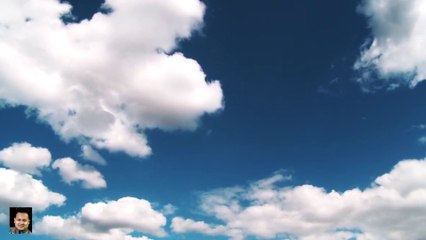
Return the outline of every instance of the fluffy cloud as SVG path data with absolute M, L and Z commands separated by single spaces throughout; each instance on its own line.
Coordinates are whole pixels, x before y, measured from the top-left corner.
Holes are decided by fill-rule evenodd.
M 63 158 L 57 160 L 52 164 L 52 168 L 58 169 L 59 173 L 64 181 L 69 184 L 73 182 L 81 182 L 84 188 L 90 188 L 88 189 L 99 188 L 106 188 L 106 183 L 101 173 L 92 167 L 87 165 L 81 165 L 73 159 L 69 158 Z
M 101 165 L 106 165 L 106 162 L 104 158 L 96 151 L 91 147 L 87 145 L 83 145 L 81 148 L 82 152 L 81 156 L 85 159 L 89 161 L 91 161 Z
M 264 238 L 286 237 L 306 240 L 313 239 L 348 239 L 352 238 L 368 240 L 378 240 L 383 239 L 396 240 L 401 239 L 414 240 L 426 238 L 426 230 L 423 225 L 426 219 L 426 160 L 405 160 L 398 163 L 390 172 L 378 177 L 368 189 L 352 189 L 340 193 L 335 191 L 328 192 L 322 188 L 310 185 L 292 186 L 278 186 L 286 177 L 279 172 L 270 178 L 255 182 L 248 187 L 237 187 L 221 189 L 206 193 L 201 196 L 201 208 L 203 212 L 216 218 L 223 224 L 213 225 L 199 221 L 177 217 L 172 220 L 172 228 L 175 233 L 197 232 L 209 235 L 226 235 L 233 239 L 243 239 L 249 236 Z
M 6 209 L 11 206 L 31 206 L 36 211 L 40 211 L 45 209 L 52 205 L 62 206 L 66 198 L 61 194 L 50 191 L 43 183 L 42 181 L 34 179 L 31 175 L 21 173 L 8 169 L 0 168 L 0 208 Z
M 5 166 L 18 171 L 31 174 L 35 174 L 39 175 L 42 168 L 48 167 L 51 161 L 51 155 L 48 149 L 39 147 L 33 147 L 31 144 L 23 142 L 25 143 L 15 143 L 11 145 L 11 146 L 0 151 L 0 162 Z
M 91 203 L 86 204 L 77 215 L 66 218 L 55 216 L 45 216 L 40 222 L 36 223 L 34 232 L 41 234 L 48 235 L 62 239 L 102 240 L 106 239 L 117 240 L 127 239 L 125 240 L 147 240 L 147 237 L 132 237 L 130 234 L 134 232 L 139 232 L 149 234 L 160 237 L 167 235 L 163 228 L 166 223 L 166 218 L 160 213 L 154 210 L 149 202 L 143 199 L 139 199 L 131 197 L 125 197 L 115 201 Z
M 365 90 L 373 90 L 376 88 L 386 87 L 391 89 L 403 85 L 408 85 L 412 87 L 421 81 L 426 80 L 426 57 L 424 53 L 426 42 L 426 8 L 426 2 L 421 0 L 364 0 L 361 6 L 359 7 L 359 11 L 367 17 L 373 36 L 373 40 L 366 42 L 366 48 L 361 55 L 354 67 L 362 72 L 359 80 Z M 382 79 L 378 81 L 377 76 Z
M 175 1 L 171 0 L 106 0 L 104 7 L 112 9 L 109 14 L 97 13 L 90 19 L 77 23 L 64 24 L 61 19 L 62 15 L 70 13 L 71 5 L 54 0 L 46 0 L 41 3 L 36 0 L 7 0 L 2 2 L 0 13 L 0 95 L 10 106 L 23 105 L 35 110 L 39 118 L 49 124 L 63 140 L 82 139 L 97 148 L 104 148 L 110 151 L 123 151 L 132 156 L 142 157 L 150 154 L 151 150 L 143 133 L 145 129 L 157 128 L 167 130 L 196 128 L 198 119 L 205 113 L 213 113 L 222 108 L 222 91 L 219 81 L 206 81 L 206 77 L 198 63 L 194 60 L 186 58 L 180 53 L 170 53 L 181 39 L 189 38 L 192 32 L 201 26 L 205 6 L 198 0 Z

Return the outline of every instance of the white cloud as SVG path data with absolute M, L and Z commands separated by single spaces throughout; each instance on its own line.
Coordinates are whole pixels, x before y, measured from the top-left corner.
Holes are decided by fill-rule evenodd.
M 405 161 L 398 163 L 391 172 L 383 175 L 377 178 L 375 182 L 378 186 L 381 186 L 387 189 L 392 189 L 404 196 L 416 191 L 418 189 L 422 190 L 426 190 L 426 181 L 423 180 L 426 179 L 426 161 L 424 160 L 420 161 L 416 160 L 405 160 Z
M 305 240 L 314 239 L 348 239 L 352 238 L 368 240 L 379 240 L 384 239 L 395 240 L 404 239 L 409 240 L 426 239 L 426 230 L 423 225 L 426 220 L 426 167 L 426 160 L 405 160 L 398 163 L 390 172 L 378 177 L 370 187 L 363 190 L 357 189 L 351 189 L 340 193 L 335 191 L 328 192 L 322 188 L 310 185 L 292 186 L 278 186 L 279 182 L 283 181 L 286 177 L 279 172 L 270 178 L 253 183 L 248 187 L 237 187 L 220 189 L 206 193 L 201 196 L 201 210 L 205 213 L 216 218 L 221 224 L 213 225 L 203 222 L 178 217 L 173 220 L 172 228 L 175 233 L 197 232 L 209 235 L 224 235 L 234 239 L 243 239 L 249 236 L 261 238 L 274 238 L 280 236 L 292 237 Z
M 52 205 L 60 206 L 64 203 L 66 198 L 61 194 L 51 191 L 45 186 L 41 180 L 36 180 L 30 175 L 18 172 L 8 169 L 0 168 L 0 208 L 6 209 L 11 206 L 31 206 L 36 211 L 42 211 Z
M 42 168 L 48 167 L 51 161 L 51 155 L 48 149 L 39 147 L 34 147 L 28 143 L 25 142 L 21 143 L 14 143 L 9 147 L 5 148 L 0 151 L 0 162 L 5 166 L 18 171 L 26 173 L 39 175 Z
M 91 161 L 101 165 L 106 165 L 106 161 L 105 160 L 98 152 L 88 145 L 83 145 L 81 148 L 82 154 L 81 154 L 83 158 L 89 161 Z
M 48 235 L 59 238 L 64 239 L 101 240 L 107 239 L 116 240 L 128 239 L 129 240 L 146 240 L 149 239 L 145 237 L 137 238 L 131 237 L 130 233 L 137 232 L 154 235 L 160 237 L 167 235 L 163 228 L 166 223 L 166 218 L 160 213 L 154 210 L 149 202 L 143 199 L 139 199 L 131 197 L 124 197 L 115 201 L 91 203 L 86 204 L 77 215 L 65 218 L 57 216 L 46 216 L 39 222 L 35 224 L 35 231 L 39 234 Z
M 173 231 L 177 233 L 196 232 L 201 232 L 208 235 L 224 235 L 226 232 L 226 228 L 223 226 L 214 227 L 209 225 L 202 221 L 196 221 L 189 219 L 184 219 L 180 217 L 174 217 L 172 221 L 172 225 Z
M 96 148 L 104 148 L 110 151 L 123 151 L 132 156 L 142 157 L 152 153 L 143 131 L 147 129 L 156 128 L 167 130 L 196 128 L 198 119 L 205 113 L 213 113 L 222 108 L 223 95 L 219 81 L 206 82 L 206 77 L 199 64 L 194 60 L 186 58 L 181 53 L 165 54 L 176 48 L 177 41 L 190 37 L 192 31 L 201 28 L 205 6 L 198 0 L 175 1 L 171 0 L 107 0 L 106 4 L 113 10 L 110 14 L 96 13 L 90 20 L 64 25 L 60 19 L 61 15 L 69 13 L 70 5 L 54 0 L 47 0 L 42 3 L 36 0 L 4 0 L 0 12 L 0 95 L 10 105 L 23 105 L 36 110 L 38 117 L 47 123 L 65 140 L 83 138 Z
M 385 87 L 392 89 L 401 85 L 408 85 L 413 87 L 421 81 L 426 80 L 426 57 L 424 53 L 426 42 L 426 8 L 426 2 L 422 0 L 364 0 L 361 6 L 359 7 L 359 11 L 367 17 L 369 25 L 372 31 L 373 38 L 371 43 L 366 42 L 367 47 L 362 53 L 355 65 L 355 69 L 361 70 L 361 77 L 358 79 L 366 91 L 373 90 L 376 88 Z M 378 75 L 382 80 L 376 79 Z
M 58 169 L 60 175 L 65 182 L 69 184 L 73 182 L 81 182 L 83 187 L 88 189 L 99 188 L 106 188 L 106 183 L 102 174 L 92 167 L 87 165 L 81 165 L 77 162 L 71 158 L 63 158 L 55 161 L 52 165 L 52 169 Z

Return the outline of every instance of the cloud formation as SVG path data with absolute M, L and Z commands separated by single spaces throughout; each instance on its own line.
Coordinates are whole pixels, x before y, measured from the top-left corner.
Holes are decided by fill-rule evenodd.
M 8 0 L 1 3 L 0 15 L 0 96 L 9 106 L 22 105 L 34 110 L 39 118 L 50 125 L 63 140 L 79 139 L 89 143 L 96 148 L 103 148 L 112 152 L 122 151 L 132 156 L 143 157 L 151 153 L 151 149 L 148 145 L 144 130 L 155 128 L 166 130 L 183 129 L 195 130 L 199 118 L 206 113 L 213 113 L 222 108 L 223 96 L 219 81 L 206 81 L 206 77 L 199 64 L 180 53 L 171 53 L 181 39 L 189 38 L 192 32 L 201 26 L 205 7 L 199 0 L 178 1 L 170 0 L 106 0 L 104 7 L 111 8 L 111 13 L 96 13 L 91 19 L 75 23 L 64 24 L 60 18 L 65 14 L 70 14 L 71 5 L 54 0 L 47 0 L 42 3 L 36 0 L 26 0 L 20 1 Z
M 348 190 L 341 193 L 334 191 L 328 192 L 322 188 L 310 185 L 292 186 L 278 186 L 286 177 L 280 173 L 276 174 L 270 178 L 255 182 L 247 187 L 236 187 L 220 189 L 206 193 L 201 196 L 201 211 L 215 218 L 224 224 L 209 224 L 205 222 L 177 217 L 173 219 L 171 227 L 175 233 L 196 232 L 208 235 L 224 235 L 234 239 L 244 239 L 249 236 L 261 238 L 267 238 L 285 237 L 305 240 L 316 239 L 333 239 L 340 240 L 354 238 L 361 240 L 378 240 L 382 239 L 397 240 L 401 239 L 414 240 L 426 238 L 426 229 L 422 226 L 426 219 L 426 160 L 405 160 L 398 163 L 390 172 L 378 177 L 369 188 Z
M 426 79 L 426 57 L 424 53 L 426 42 L 426 7 L 426 2 L 421 0 L 364 0 L 359 8 L 359 12 L 366 16 L 372 32 L 372 40 L 368 40 L 365 45 L 366 47 L 362 52 L 360 57 L 354 67 L 361 72 L 361 77 L 357 80 L 361 83 L 364 90 L 369 91 L 384 87 L 390 89 L 403 85 L 407 85 L 413 87 L 420 82 Z
M 61 194 L 51 191 L 45 186 L 41 180 L 35 179 L 30 175 L 9 169 L 0 168 L 0 208 L 6 209 L 11 206 L 31 206 L 36 211 L 42 211 L 52 205 L 61 206 L 65 202 L 66 198 Z
M 139 199 L 131 197 L 125 197 L 114 201 L 91 203 L 86 203 L 77 215 L 64 218 L 57 216 L 46 216 L 39 222 L 35 224 L 35 232 L 42 234 L 64 239 L 101 240 L 107 239 L 116 240 L 147 240 L 150 238 L 144 237 L 132 237 L 130 234 L 134 232 L 149 234 L 160 237 L 167 235 L 163 228 L 166 223 L 166 218 L 159 212 L 154 210 L 149 202 L 143 199 Z
M 63 158 L 55 161 L 52 165 L 52 169 L 58 169 L 60 175 L 64 181 L 68 184 L 75 182 L 81 182 L 83 187 L 88 189 L 101 188 L 106 188 L 106 182 L 103 177 L 101 173 L 92 167 L 87 165 L 82 165 L 77 162 L 71 158 Z
M 51 154 L 48 149 L 40 147 L 34 147 L 28 143 L 24 142 L 22 143 L 14 143 L 9 147 L 5 148 L 0 151 L 0 162 L 5 166 L 17 171 L 25 173 L 32 174 L 40 175 L 40 170 L 49 166 L 51 161 Z

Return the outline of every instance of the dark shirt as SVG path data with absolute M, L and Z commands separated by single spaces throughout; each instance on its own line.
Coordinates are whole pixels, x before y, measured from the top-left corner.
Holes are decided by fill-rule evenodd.
M 18 228 L 12 227 L 10 229 L 10 234 L 28 234 L 32 232 L 28 229 L 22 230 L 20 230 L 16 229 Z

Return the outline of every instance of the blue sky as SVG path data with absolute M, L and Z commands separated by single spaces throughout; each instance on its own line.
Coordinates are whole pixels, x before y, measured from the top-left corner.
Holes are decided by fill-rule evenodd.
M 72 1 L 67 2 L 25 0 L 21 6 L 14 1 L 4 1 L 0 14 L 0 86 L 0 187 L 0 208 L 0 236 L 8 234 L 8 207 L 14 205 L 34 207 L 33 234 L 22 239 L 317 239 L 424 239 L 426 232 L 421 226 L 426 219 L 425 191 L 426 117 L 425 100 L 426 58 L 424 54 L 426 18 L 425 4 L 421 0 L 361 1 L 235 1 L 109 0 L 101 7 L 103 1 Z

